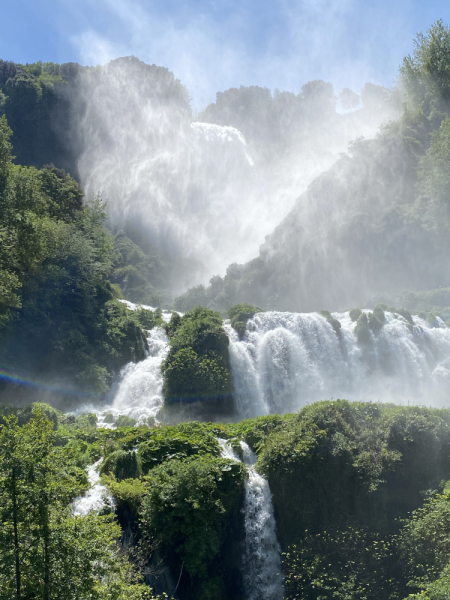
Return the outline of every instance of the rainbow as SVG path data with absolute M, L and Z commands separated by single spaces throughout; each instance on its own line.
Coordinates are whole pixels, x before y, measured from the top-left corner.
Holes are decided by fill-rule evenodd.
M 42 380 L 31 378 L 26 378 L 23 374 L 15 373 L 0 366 L 0 381 L 4 381 L 8 383 L 30 387 L 43 390 L 50 392 L 94 399 L 100 399 L 100 394 L 81 390 L 73 388 L 64 387 L 56 384 L 50 384 Z

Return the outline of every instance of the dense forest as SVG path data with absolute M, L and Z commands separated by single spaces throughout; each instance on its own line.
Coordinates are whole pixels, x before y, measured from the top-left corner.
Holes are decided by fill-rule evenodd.
M 176 597 L 214 600 L 249 597 L 241 562 L 244 551 L 243 509 L 249 472 L 240 459 L 243 441 L 258 455 L 256 467 L 271 486 L 287 599 L 347 598 L 446 598 L 449 585 L 448 571 L 450 526 L 449 473 L 450 416 L 448 410 L 339 401 L 316 403 L 294 415 L 262 417 L 229 425 L 193 422 L 170 426 L 119 427 L 113 430 L 97 429 L 95 415 L 67 416 L 44 404 L 3 410 L 5 420 L 0 433 L 2 518 L 0 529 L 2 549 L 0 598 L 15 598 L 19 577 L 23 598 L 153 598 L 148 583 L 156 594 L 167 592 Z M 101 478 L 113 502 L 99 514 L 73 515 L 70 501 L 88 486 L 84 468 L 101 458 Z M 234 460 L 223 456 L 218 440 L 226 440 L 237 455 Z M 124 550 L 119 551 L 115 541 L 121 537 Z
M 450 128 L 450 29 L 440 21 L 416 40 L 414 54 L 404 59 L 395 90 L 367 83 L 359 96 L 347 89 L 340 93 L 341 114 L 331 84 L 309 81 L 298 95 L 253 87 L 227 90 L 194 118 L 187 91 L 169 70 L 129 57 L 95 68 L 47 63 L 20 65 L 0 60 L 0 531 L 0 600 L 164 600 L 404 600 L 444 600 L 450 593 L 450 435 L 449 386 L 450 273 L 448 263 Z M 230 265 L 224 277 L 217 275 L 174 298 L 175 293 L 209 270 L 196 251 L 206 252 L 211 239 L 190 253 L 192 241 L 179 226 L 194 205 L 201 208 L 188 227 L 195 228 L 216 188 L 201 173 L 218 163 L 206 161 L 212 147 L 231 173 L 245 179 L 256 164 L 262 173 L 283 158 L 316 157 L 332 146 L 325 171 L 313 181 L 249 263 Z M 380 387 L 369 388 L 374 401 L 332 400 L 292 402 L 292 390 L 312 362 L 297 340 L 304 327 L 326 366 L 385 386 L 385 396 L 376 401 Z M 134 103 L 115 133 L 108 131 L 111 117 L 131 96 L 126 74 L 139 83 Z M 242 418 L 263 378 L 270 380 L 260 417 Z M 335 162 L 339 147 L 358 130 L 368 134 L 377 120 L 386 121 L 373 139 L 357 138 Z M 424 376 L 427 406 L 413 406 L 417 372 Z M 389 402 L 398 383 L 405 384 L 404 405 Z M 326 369 L 313 364 L 311 384 L 323 392 L 318 383 Z M 117 405 L 112 398 L 128 377 L 133 382 Z M 106 202 L 94 184 L 114 180 Z M 446 408 L 436 407 L 435 376 Z M 130 162 L 120 162 L 124 149 L 137 148 Z M 217 188 L 230 182 L 225 170 L 219 172 Z M 263 339 L 262 359 L 254 369 L 259 340 Z M 180 220 L 160 220 L 170 207 Z M 321 311 L 301 316 L 273 311 Z M 98 126 L 91 139 L 85 133 L 94 121 Z M 139 112 L 141 96 L 152 110 Z M 134 146 L 142 128 L 142 146 Z M 141 192 L 151 180 L 147 198 Z M 342 382 L 333 370 L 331 382 Z

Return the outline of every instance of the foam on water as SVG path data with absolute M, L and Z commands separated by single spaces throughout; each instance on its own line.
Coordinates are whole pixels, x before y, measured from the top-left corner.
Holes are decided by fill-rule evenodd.
M 164 330 L 158 326 L 148 332 L 147 342 L 148 348 L 147 357 L 138 363 L 130 362 L 122 368 L 118 380 L 113 388 L 114 397 L 112 404 L 97 413 L 99 427 L 105 427 L 112 426 L 104 421 L 106 414 L 111 412 L 114 417 L 125 415 L 136 419 L 140 424 L 150 417 L 155 417 L 162 406 L 164 400 L 162 391 L 163 383 L 163 378 L 160 367 L 168 351 L 168 339 Z
M 268 481 L 255 471 L 256 456 L 246 442 L 240 441 L 244 461 L 249 476 L 245 483 L 245 495 L 243 511 L 244 515 L 245 537 L 245 547 L 242 568 L 246 600 L 282 600 L 284 596 L 281 557 L 281 552 L 276 535 L 276 525 L 273 512 L 272 497 Z M 223 439 L 217 438 L 222 450 L 222 456 L 232 460 L 239 461 L 231 446 Z
M 128 309 L 133 311 L 143 309 L 153 311 L 153 312 L 157 310 L 157 308 L 142 304 L 137 304 L 124 299 L 119 299 L 119 303 L 120 302 L 126 305 Z M 168 323 L 170 320 L 172 315 L 172 311 L 166 310 L 162 310 L 161 315 L 163 320 Z M 179 313 L 181 317 L 184 313 Z
M 267 414 L 297 411 L 305 404 L 324 399 L 339 398 L 355 400 L 450 406 L 450 330 L 438 317 L 433 325 L 418 317 L 413 317 L 413 325 L 400 315 L 386 312 L 384 325 L 377 334 L 369 330 L 369 343 L 358 343 L 355 330 L 357 324 L 351 320 L 348 312 L 332 314 L 342 325 L 337 334 L 327 319 L 318 313 L 292 313 L 271 311 L 256 314 L 248 323 L 242 340 L 227 321 L 224 325 L 230 340 L 229 351 L 235 394 L 237 418 L 246 418 Z M 149 417 L 155 417 L 163 404 L 163 378 L 160 367 L 168 351 L 169 342 L 164 329 L 156 328 L 148 333 L 148 356 L 140 363 L 129 363 L 122 369 L 113 389 L 111 405 L 97 412 L 100 426 L 111 426 L 104 422 L 105 413 L 110 412 L 115 416 L 127 415 L 142 423 Z M 171 315 L 168 311 L 162 315 L 168 320 Z M 138 305 L 127 303 L 134 310 Z
M 114 510 L 115 504 L 113 497 L 108 492 L 105 486 L 100 483 L 100 477 L 98 471 L 100 465 L 103 459 L 102 458 L 87 468 L 88 480 L 90 487 L 85 494 L 76 498 L 73 503 L 73 514 L 76 516 L 85 516 L 93 511 L 98 513 L 103 507 L 107 506 Z
M 229 323 L 224 324 L 230 338 L 230 359 L 236 395 L 237 410 L 241 418 L 273 413 L 284 413 L 297 410 L 308 403 L 333 397 L 354 400 L 391 401 L 399 403 L 432 404 L 436 406 L 450 406 L 450 330 L 439 318 L 433 326 L 416 316 L 412 327 L 402 316 L 387 312 L 385 324 L 379 333 L 370 332 L 371 340 L 368 345 L 358 344 L 355 332 L 356 323 L 352 322 L 348 312 L 332 314 L 341 324 L 340 334 L 336 333 L 326 318 L 317 313 L 303 313 L 266 312 L 257 314 L 247 324 L 247 329 L 241 341 Z

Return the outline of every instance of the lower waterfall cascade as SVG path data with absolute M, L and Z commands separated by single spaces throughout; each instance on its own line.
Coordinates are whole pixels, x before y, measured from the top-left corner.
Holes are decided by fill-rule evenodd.
M 101 459 L 89 466 L 87 470 L 90 487 L 85 494 L 74 498 L 72 510 L 74 516 L 85 516 L 93 511 L 98 513 L 103 507 L 107 506 L 113 510 L 115 507 L 115 503 L 113 498 L 108 492 L 106 487 L 100 483 L 100 476 L 98 470 L 104 458 Z
M 284 594 L 280 547 L 276 535 L 276 524 L 273 512 L 272 497 L 268 481 L 259 474 L 254 467 L 256 460 L 256 456 L 247 443 L 240 441 L 244 463 L 247 468 L 249 476 L 245 483 L 245 495 L 243 511 L 244 515 L 245 539 L 245 547 L 242 568 L 246 600 L 283 600 Z M 231 446 L 223 439 L 218 438 L 218 441 L 222 449 L 223 458 L 239 461 Z
M 250 418 L 266 414 L 294 412 L 309 403 L 334 397 L 352 400 L 393 402 L 401 404 L 430 404 L 443 407 L 450 405 L 450 330 L 439 317 L 433 325 L 418 316 L 412 317 L 413 325 L 400 315 L 386 312 L 384 325 L 378 333 L 370 332 L 370 341 L 364 345 L 359 343 L 355 332 L 356 326 L 348 312 L 331 314 L 342 326 L 337 333 L 328 320 L 319 313 L 293 313 L 269 311 L 258 313 L 248 321 L 246 330 L 241 340 L 227 320 L 224 325 L 230 341 L 229 349 L 235 396 L 237 419 Z M 149 416 L 156 417 L 163 404 L 163 377 L 159 368 L 168 351 L 169 342 L 164 329 L 157 327 L 147 333 L 148 355 L 141 363 L 129 363 L 122 369 L 114 388 L 112 404 L 98 413 L 100 427 L 104 425 L 103 418 L 106 411 L 131 416 L 141 423 Z

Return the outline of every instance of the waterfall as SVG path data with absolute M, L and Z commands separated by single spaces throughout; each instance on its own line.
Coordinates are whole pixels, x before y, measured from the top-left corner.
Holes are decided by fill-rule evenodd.
M 348 313 L 333 313 L 333 317 L 341 323 L 341 329 L 337 334 L 326 318 L 317 313 L 303 313 L 266 312 L 256 314 L 247 324 L 247 329 L 241 341 L 229 323 L 225 324 L 230 340 L 230 357 L 238 414 L 241 419 L 265 414 L 294 412 L 308 403 L 333 397 L 357 400 L 423 404 L 432 404 L 436 406 L 448 406 L 450 395 L 450 330 L 438 317 L 433 325 L 418 317 L 413 317 L 413 325 L 400 315 L 386 312 L 384 325 L 378 333 L 370 331 L 368 343 L 360 344 L 355 333 L 356 323 L 352 321 Z
M 268 481 L 258 474 L 254 467 L 256 460 L 256 456 L 247 444 L 241 440 L 240 444 L 243 455 L 243 461 L 248 471 L 249 476 L 245 483 L 244 517 L 245 535 L 245 549 L 242 567 L 246 600 L 282 600 L 284 596 L 281 563 L 281 552 L 276 536 L 276 525 L 273 512 L 272 497 Z M 222 449 L 222 456 L 235 461 L 239 460 L 226 440 L 218 438 L 219 443 Z
M 230 340 L 229 350 L 238 418 L 249 418 L 265 414 L 295 412 L 308 403 L 331 398 L 343 398 L 351 400 L 393 402 L 401 404 L 422 404 L 445 407 L 450 405 L 450 330 L 439 317 L 431 324 L 417 316 L 412 317 L 412 324 L 401 315 L 385 312 L 385 323 L 378 332 L 369 331 L 366 343 L 357 342 L 356 327 L 348 312 L 332 314 L 341 323 L 341 329 L 337 333 L 328 320 L 319 313 L 291 313 L 270 311 L 256 314 L 248 323 L 242 340 L 227 321 L 224 325 Z M 167 353 L 169 343 L 164 329 L 155 328 L 147 333 L 148 355 L 142 362 L 125 364 L 112 391 L 112 403 L 108 408 L 97 413 L 100 426 L 105 426 L 104 417 L 108 411 L 114 416 L 127 415 L 142 423 L 147 418 L 156 416 L 163 403 L 161 364 Z M 171 317 L 167 311 L 162 317 L 167 320 Z
M 73 503 L 73 516 L 85 516 L 92 511 L 99 512 L 103 507 L 108 506 L 113 510 L 115 506 L 114 498 L 107 492 L 107 488 L 100 483 L 100 477 L 98 471 L 100 465 L 103 459 L 101 458 L 95 463 L 88 467 L 87 471 L 88 475 L 88 480 L 90 487 L 85 494 L 76 498 Z
M 162 389 L 163 385 L 163 378 L 160 368 L 168 350 L 168 339 L 164 330 L 158 326 L 149 331 L 147 339 L 148 351 L 145 359 L 137 363 L 131 362 L 124 366 L 112 391 L 113 399 L 111 406 L 97 413 L 99 427 L 105 426 L 104 418 L 109 411 L 114 417 L 124 415 L 135 418 L 138 422 L 142 422 L 149 417 L 155 417 L 160 409 L 164 401 Z

